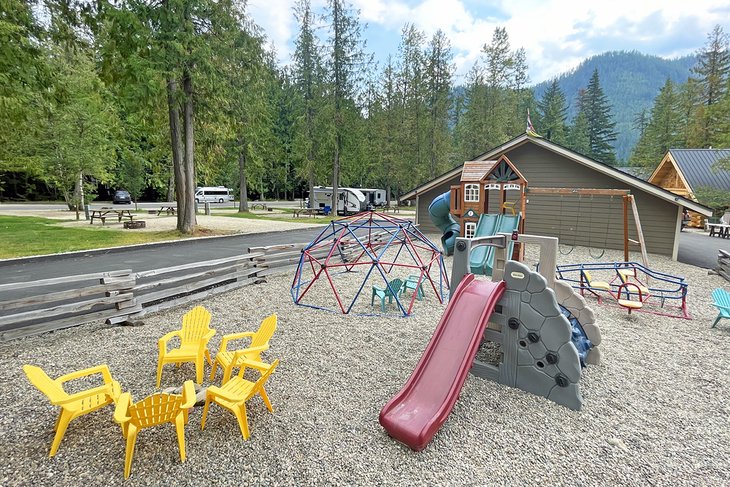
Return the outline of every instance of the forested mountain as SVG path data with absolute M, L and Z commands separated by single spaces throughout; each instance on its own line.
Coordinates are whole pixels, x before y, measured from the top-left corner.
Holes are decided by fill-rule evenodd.
M 684 83 L 690 75 L 690 70 L 697 62 L 696 56 L 687 56 L 675 59 L 666 59 L 637 52 L 613 51 L 588 58 L 572 71 L 560 75 L 557 79 L 559 87 L 565 95 L 568 106 L 568 119 L 572 120 L 578 109 L 577 99 L 579 90 L 586 88 L 594 70 L 599 70 L 601 86 L 612 108 L 613 119 L 616 123 L 617 139 L 614 144 L 617 159 L 622 162 L 627 160 L 640 135 L 639 130 L 634 122 L 644 109 L 648 112 L 660 90 L 668 78 L 677 83 Z M 535 85 L 535 98 L 540 100 L 552 81 L 546 81 Z M 541 127 L 536 127 L 539 133 Z

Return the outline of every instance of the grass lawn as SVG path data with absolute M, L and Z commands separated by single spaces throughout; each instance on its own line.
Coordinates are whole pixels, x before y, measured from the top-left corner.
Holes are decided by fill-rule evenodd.
M 99 228 L 71 228 L 58 226 L 59 220 L 36 217 L 25 217 L 0 215 L 0 232 L 3 244 L 0 248 L 0 258 L 9 258 L 102 248 L 144 243 L 183 238 L 178 231 L 170 231 L 135 233 L 130 233 Z
M 238 212 L 230 212 L 226 213 L 220 212 L 215 212 L 211 214 L 214 216 L 221 216 L 257 220 L 267 220 L 288 222 L 297 223 L 310 223 L 329 224 L 333 217 L 316 217 L 304 216 L 296 218 L 293 215 L 294 210 L 290 209 L 278 208 L 278 210 L 284 213 L 261 214 L 257 214 L 249 212 L 240 213 Z

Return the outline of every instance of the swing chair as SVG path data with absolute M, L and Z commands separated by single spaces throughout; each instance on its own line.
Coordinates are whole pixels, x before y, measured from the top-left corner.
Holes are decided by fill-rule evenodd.
M 579 201 L 578 210 L 575 214 L 575 223 L 573 229 L 573 237 L 572 244 L 568 246 L 568 245 L 563 243 L 563 237 L 562 233 L 563 229 L 563 225 L 559 225 L 558 240 L 559 244 L 558 249 L 561 255 L 568 255 L 572 253 L 575 248 L 576 244 L 577 236 L 577 230 L 581 208 L 581 204 L 582 196 L 579 195 Z M 561 219 L 562 221 L 563 209 L 563 203 L 564 197 L 562 194 L 560 197 L 560 211 Z M 562 250 L 564 246 L 570 247 L 567 251 Z
M 612 209 L 613 197 L 612 195 L 609 202 L 608 215 L 606 218 L 606 229 L 604 235 L 604 241 L 602 249 L 599 249 L 600 253 L 596 250 L 594 254 L 594 248 L 592 245 L 592 225 L 593 203 L 593 195 L 591 195 L 591 211 L 589 214 L 589 234 L 588 239 L 589 255 L 593 258 L 597 260 L 603 257 L 606 251 L 608 237 L 610 226 L 610 218 Z

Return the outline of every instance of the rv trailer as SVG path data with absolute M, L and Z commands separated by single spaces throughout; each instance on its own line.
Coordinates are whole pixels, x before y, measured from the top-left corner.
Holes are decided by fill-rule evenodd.
M 346 215 L 354 213 L 358 213 L 366 209 L 367 203 L 365 195 L 359 190 L 354 188 L 343 187 L 338 189 L 338 195 L 337 214 L 342 215 Z M 314 188 L 313 194 L 309 194 L 309 207 L 317 210 L 324 213 L 326 207 L 331 207 L 332 201 L 332 187 L 318 186 Z

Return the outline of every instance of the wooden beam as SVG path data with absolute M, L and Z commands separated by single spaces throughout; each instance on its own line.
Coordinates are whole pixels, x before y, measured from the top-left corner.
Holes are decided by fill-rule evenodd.
M 527 194 L 546 194 L 569 195 L 579 195 L 608 196 L 625 196 L 630 194 L 630 190 L 608 189 L 569 188 L 545 188 L 541 187 L 539 188 L 531 187 L 526 189 Z

